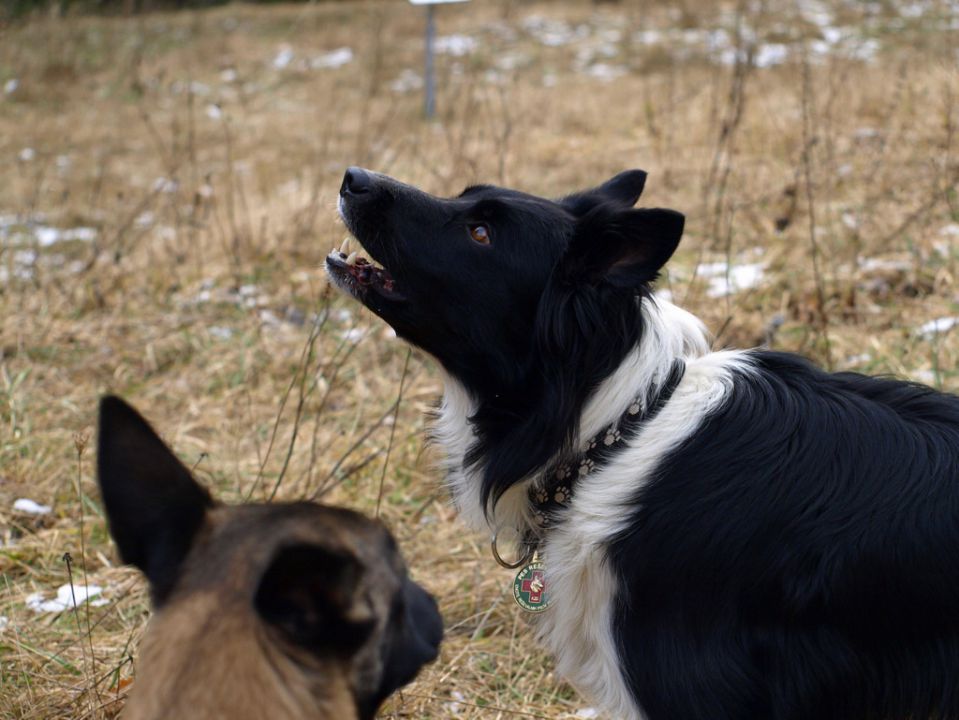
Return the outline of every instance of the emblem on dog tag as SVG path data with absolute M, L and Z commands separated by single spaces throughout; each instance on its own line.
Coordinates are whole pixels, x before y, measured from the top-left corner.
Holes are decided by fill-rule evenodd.
M 544 563 L 539 560 L 538 556 L 534 556 L 529 564 L 525 565 L 517 574 L 513 584 L 513 593 L 516 603 L 527 612 L 537 613 L 547 609 L 550 603 L 550 598 Z

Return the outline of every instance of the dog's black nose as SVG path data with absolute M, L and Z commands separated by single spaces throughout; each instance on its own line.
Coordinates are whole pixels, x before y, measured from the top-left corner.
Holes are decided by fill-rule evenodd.
M 350 167 L 346 170 L 340 191 L 341 195 L 349 194 L 356 195 L 366 194 L 370 191 L 372 184 L 372 177 L 366 170 L 356 167 Z

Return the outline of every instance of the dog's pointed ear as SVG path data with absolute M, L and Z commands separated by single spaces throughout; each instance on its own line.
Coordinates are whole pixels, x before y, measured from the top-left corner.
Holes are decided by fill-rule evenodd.
M 598 206 L 578 220 L 573 237 L 559 265 L 560 279 L 565 283 L 597 285 L 604 283 L 621 288 L 634 288 L 654 280 L 677 247 L 684 229 L 684 216 L 676 211 L 665 209 L 625 209 L 607 204 Z
M 648 174 L 644 170 L 635 169 L 622 172 L 618 174 L 598 187 L 595 192 L 607 199 L 616 202 L 623 203 L 631 208 L 637 202 L 643 191 Z
M 329 548 L 315 544 L 299 543 L 280 547 L 271 559 L 259 582 L 254 598 L 254 606 L 261 618 L 281 632 L 293 643 L 317 651 L 348 654 L 364 643 L 376 625 L 373 611 L 360 592 L 360 582 L 364 568 L 360 560 L 345 550 Z
M 583 215 L 594 206 L 602 202 L 612 202 L 631 207 L 637 202 L 643 191 L 648 173 L 642 170 L 636 169 L 622 172 L 597 187 L 582 191 L 566 197 L 561 200 L 561 204 L 575 215 Z
M 110 530 L 123 561 L 141 569 L 149 580 L 154 603 L 159 604 L 166 598 L 178 576 L 181 564 L 188 552 L 208 510 L 213 504 L 209 494 L 195 482 L 189 471 L 166 446 L 143 417 L 129 405 L 117 397 L 108 396 L 101 399 L 98 440 L 98 479 Z

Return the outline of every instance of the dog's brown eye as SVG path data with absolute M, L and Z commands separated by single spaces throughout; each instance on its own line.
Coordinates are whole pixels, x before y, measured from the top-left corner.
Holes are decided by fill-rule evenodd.
M 491 241 L 490 233 L 488 227 L 482 224 L 475 224 L 473 225 L 469 225 L 468 228 L 471 239 L 480 244 L 489 245 Z

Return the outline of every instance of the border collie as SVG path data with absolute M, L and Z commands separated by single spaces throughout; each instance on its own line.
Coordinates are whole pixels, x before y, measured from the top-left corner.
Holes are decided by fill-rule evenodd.
M 334 250 L 326 259 L 331 280 L 440 362 L 446 386 L 434 434 L 445 451 L 449 487 L 464 521 L 487 532 L 516 531 L 544 563 L 550 606 L 537 617 L 540 636 L 555 656 L 559 672 L 614 717 L 656 720 L 959 718 L 959 399 L 920 385 L 850 373 L 828 374 L 798 356 L 764 350 L 710 352 L 706 331 L 696 318 L 653 294 L 650 287 L 680 241 L 685 218 L 670 209 L 634 209 L 647 177 L 641 170 L 626 172 L 593 189 L 555 201 L 493 186 L 472 186 L 453 199 L 437 198 L 381 174 L 350 167 L 340 190 L 339 213 L 372 260 Z

